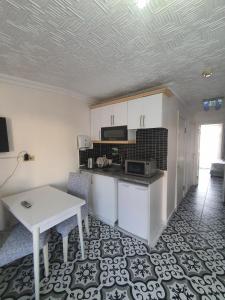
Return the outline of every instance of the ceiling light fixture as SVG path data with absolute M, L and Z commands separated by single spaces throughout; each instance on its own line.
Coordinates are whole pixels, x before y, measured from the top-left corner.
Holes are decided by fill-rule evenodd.
M 205 78 L 210 78 L 213 74 L 212 70 L 210 69 L 206 70 L 202 72 L 202 77 Z
M 149 1 L 150 0 L 136 0 L 137 6 L 141 9 L 142 9 L 146 6 Z

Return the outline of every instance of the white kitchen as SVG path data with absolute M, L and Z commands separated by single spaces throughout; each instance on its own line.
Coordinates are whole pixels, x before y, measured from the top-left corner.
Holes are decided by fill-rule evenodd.
M 78 143 L 80 158 L 80 170 L 91 174 L 92 178 L 89 205 L 89 212 L 104 222 L 116 227 L 145 241 L 149 246 L 153 247 L 166 225 L 176 206 L 176 164 L 171 164 L 171 161 L 176 161 L 177 135 L 177 124 L 179 117 L 178 102 L 168 87 L 160 87 L 146 91 L 95 104 L 90 107 L 91 127 L 91 136 L 78 135 Z

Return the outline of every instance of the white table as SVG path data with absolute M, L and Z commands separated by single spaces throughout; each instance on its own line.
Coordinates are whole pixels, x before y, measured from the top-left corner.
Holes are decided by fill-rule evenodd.
M 40 300 L 39 289 L 40 282 L 39 257 L 39 235 L 43 232 L 63 221 L 77 214 L 79 230 L 80 242 L 82 257 L 84 260 L 84 250 L 82 226 L 81 211 L 81 206 L 85 204 L 85 201 L 81 199 L 56 189 L 50 186 L 44 186 L 10 196 L 2 198 L 3 203 L 8 209 L 28 230 L 32 232 L 33 238 L 33 247 L 34 269 L 35 297 L 36 300 Z M 26 208 L 21 205 L 21 201 L 25 200 L 31 203 L 33 207 Z

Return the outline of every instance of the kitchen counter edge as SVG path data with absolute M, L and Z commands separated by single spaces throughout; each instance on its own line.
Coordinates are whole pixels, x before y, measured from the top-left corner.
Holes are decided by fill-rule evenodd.
M 105 172 L 101 169 L 95 169 L 81 168 L 78 170 L 82 171 L 87 172 L 91 174 L 96 174 L 104 176 L 113 177 L 118 179 L 119 180 L 127 181 L 127 182 L 145 185 L 149 185 L 153 183 L 163 176 L 164 174 L 164 172 L 160 170 L 157 171 L 157 173 L 150 177 L 145 177 L 130 175 L 123 174 L 111 171 Z

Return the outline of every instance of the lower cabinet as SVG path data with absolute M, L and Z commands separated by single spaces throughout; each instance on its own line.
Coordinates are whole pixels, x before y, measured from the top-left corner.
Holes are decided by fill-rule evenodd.
M 126 182 L 124 181 L 119 181 L 118 186 L 118 224 L 120 228 L 125 230 L 143 239 L 147 240 L 150 246 L 154 246 L 163 229 L 163 179 L 161 178 L 148 186 L 144 186 Z
M 94 215 L 103 221 L 111 225 L 114 225 L 118 218 L 118 214 L 117 213 L 118 209 L 117 200 L 117 188 L 118 180 L 112 177 L 105 176 L 97 174 L 93 174 L 92 177 L 91 193 L 89 203 L 89 207 L 90 213 Z
M 148 209 L 149 202 L 149 190 L 148 186 L 144 186 L 133 184 L 127 182 L 119 181 L 118 186 L 118 225 L 123 229 L 145 239 L 148 239 L 148 230 L 149 208 Z
M 163 229 L 163 176 L 148 186 L 136 184 L 120 180 L 113 177 L 96 174 L 92 174 L 91 194 L 89 201 L 89 212 L 107 224 L 114 226 L 117 221 L 120 228 L 136 236 L 146 240 L 150 246 L 154 246 Z

